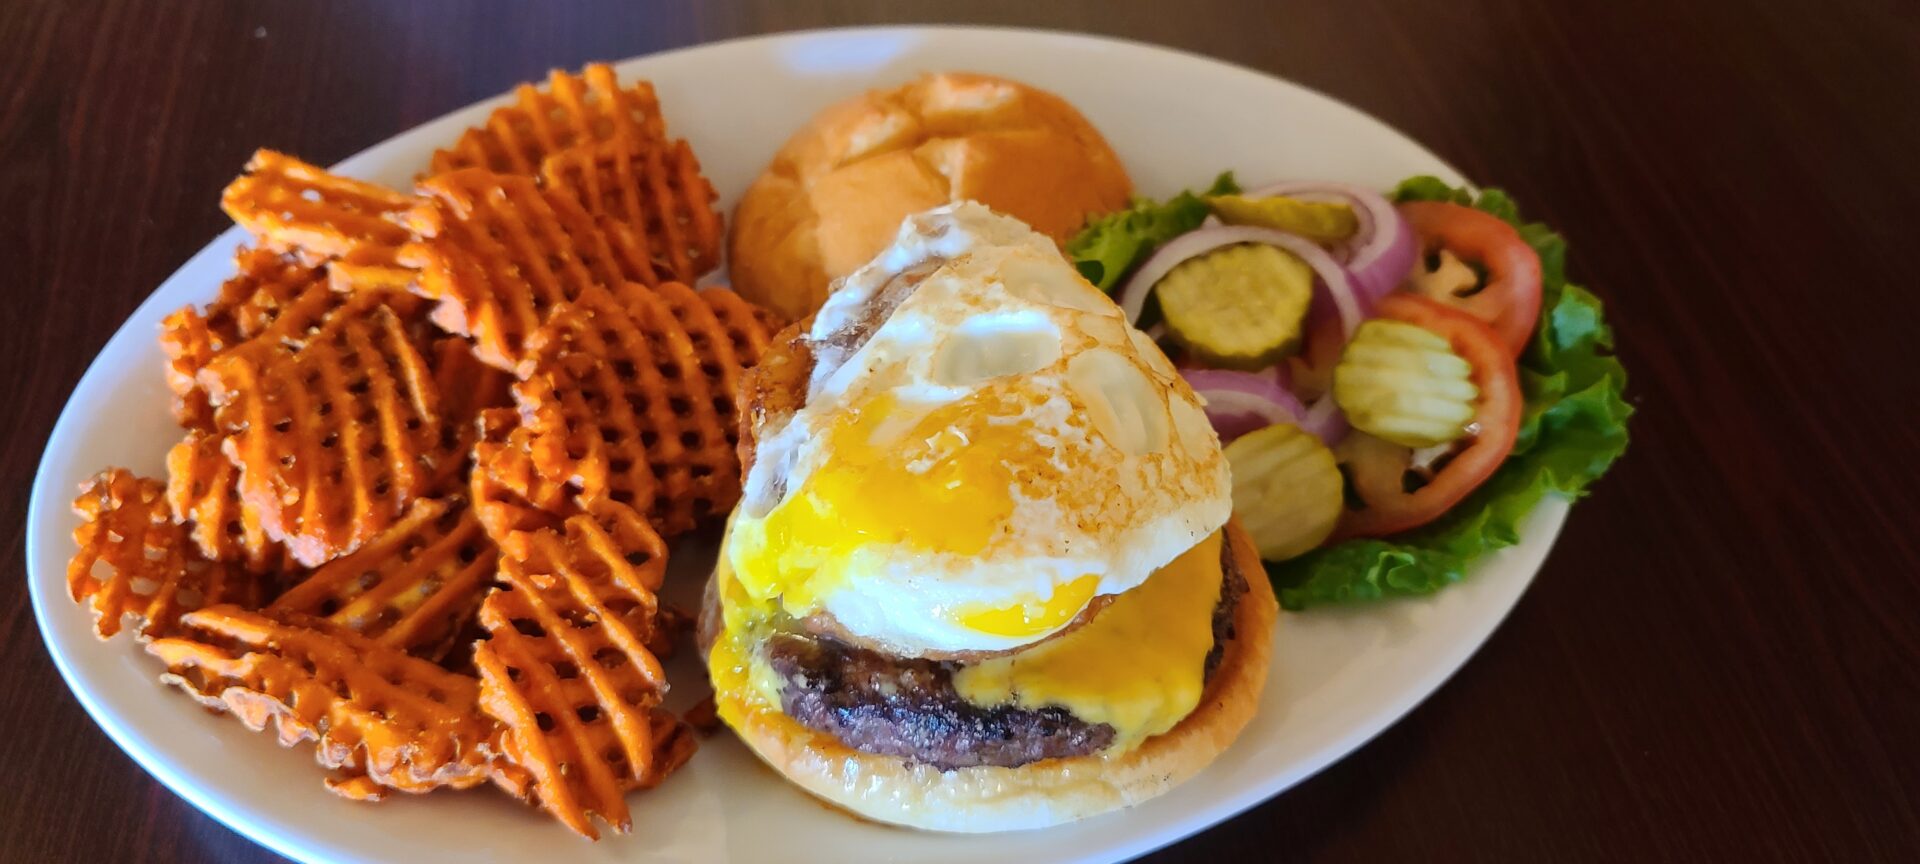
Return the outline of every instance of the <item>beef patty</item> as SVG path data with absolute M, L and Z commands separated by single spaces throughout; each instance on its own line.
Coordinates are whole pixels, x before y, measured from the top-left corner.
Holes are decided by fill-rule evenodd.
M 1057 705 L 1031 709 L 1008 705 L 983 708 L 967 701 L 955 690 L 951 676 L 963 665 L 956 662 L 899 658 L 844 643 L 829 636 L 784 632 L 771 638 L 762 649 L 772 669 L 782 677 L 782 710 L 802 725 L 833 736 L 854 750 L 900 757 L 946 770 L 984 765 L 1013 767 L 1048 758 L 1067 758 L 1095 754 L 1111 744 L 1116 732 L 1109 724 L 1085 722 Z M 1210 680 L 1234 634 L 1234 609 L 1248 585 L 1227 544 L 1222 544 L 1223 591 L 1212 616 L 1213 646 L 1205 661 L 1205 676 Z

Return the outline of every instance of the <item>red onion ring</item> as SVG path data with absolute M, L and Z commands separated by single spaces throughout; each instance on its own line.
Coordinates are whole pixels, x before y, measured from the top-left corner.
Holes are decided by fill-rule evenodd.
M 1152 288 L 1179 264 L 1222 247 L 1243 243 L 1257 243 L 1276 246 L 1301 258 L 1316 274 L 1313 308 L 1330 304 L 1340 317 L 1344 337 L 1348 339 L 1371 309 L 1371 302 L 1357 294 L 1351 277 L 1324 249 L 1301 237 L 1272 229 L 1250 226 L 1218 226 L 1200 228 L 1171 240 L 1156 251 L 1122 287 L 1115 297 L 1130 322 L 1137 322 Z
M 1290 181 L 1270 185 L 1248 192 L 1248 197 L 1281 195 L 1307 201 L 1346 203 L 1353 207 L 1360 227 L 1354 236 L 1331 251 L 1335 259 L 1348 269 L 1364 298 L 1371 303 L 1397 288 L 1411 272 L 1418 252 L 1418 246 L 1406 221 L 1386 198 L 1376 191 L 1345 183 L 1310 181 Z
M 1257 373 L 1270 377 L 1282 388 L 1292 394 L 1292 370 L 1289 364 L 1283 361 Z
M 1273 376 L 1267 373 L 1209 369 L 1181 369 L 1181 375 L 1206 402 L 1205 414 L 1224 443 L 1255 430 L 1282 423 L 1300 424 L 1307 411 L 1293 395 L 1285 390 Z
M 1350 426 L 1343 413 L 1338 407 L 1330 391 L 1311 405 L 1300 420 L 1299 425 L 1302 430 L 1317 437 L 1327 446 L 1331 448 L 1340 442 L 1350 430 Z

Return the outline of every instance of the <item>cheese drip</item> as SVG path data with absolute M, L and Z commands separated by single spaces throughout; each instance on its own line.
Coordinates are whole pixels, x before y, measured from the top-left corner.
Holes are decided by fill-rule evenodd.
M 1217 532 L 1161 569 L 1137 588 L 1122 595 L 1080 628 L 1030 649 L 963 667 L 954 676 L 955 689 L 967 700 L 983 707 L 1011 703 L 1030 709 L 1059 705 L 1084 721 L 1109 724 L 1117 731 L 1114 752 L 1124 752 L 1144 739 L 1167 731 L 1193 711 L 1203 694 L 1205 658 L 1213 646 L 1212 615 L 1222 591 L 1221 549 L 1223 535 Z

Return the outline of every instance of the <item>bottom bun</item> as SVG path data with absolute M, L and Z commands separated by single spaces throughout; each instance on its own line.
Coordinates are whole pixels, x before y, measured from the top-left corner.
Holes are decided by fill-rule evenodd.
M 1268 672 L 1277 605 L 1256 550 L 1238 522 L 1229 522 L 1226 536 L 1248 589 L 1235 606 L 1234 633 L 1195 710 L 1169 731 L 1147 739 L 1125 755 L 1043 760 L 1018 767 L 976 766 L 947 771 L 895 757 L 855 751 L 776 712 L 750 712 L 734 730 L 763 761 L 815 796 L 868 819 L 933 831 L 988 832 L 1043 828 L 1130 806 L 1157 797 L 1201 771 L 1233 742 L 1256 711 Z

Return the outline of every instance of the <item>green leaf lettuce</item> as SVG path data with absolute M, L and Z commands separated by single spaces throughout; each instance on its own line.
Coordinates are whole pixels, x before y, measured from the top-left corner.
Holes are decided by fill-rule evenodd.
M 1156 248 L 1171 239 L 1199 227 L 1210 212 L 1202 196 L 1236 193 L 1240 190 L 1231 173 L 1225 172 L 1218 176 L 1210 187 L 1202 193 L 1184 191 L 1162 203 L 1136 197 L 1128 208 L 1093 220 L 1066 244 L 1066 251 L 1082 275 L 1103 291 L 1110 293 Z

